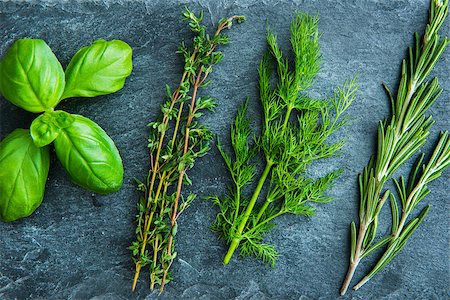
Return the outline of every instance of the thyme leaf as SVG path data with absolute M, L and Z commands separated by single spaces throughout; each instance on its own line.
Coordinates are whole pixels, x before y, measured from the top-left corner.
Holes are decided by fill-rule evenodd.
M 132 289 L 135 289 L 142 268 L 148 265 L 150 274 L 150 288 L 154 289 L 156 284 L 160 284 L 160 292 L 164 291 L 164 286 L 172 279 L 170 268 L 178 253 L 174 251 L 175 245 L 175 237 L 178 231 L 177 221 L 180 215 L 196 198 L 196 194 L 190 194 L 184 198 L 182 194 L 182 186 L 193 184 L 186 172 L 194 166 L 196 159 L 205 155 L 209 151 L 212 132 L 198 121 L 205 111 L 213 111 L 216 106 L 215 100 L 207 96 L 199 95 L 200 89 L 208 84 L 207 78 L 214 68 L 223 58 L 223 54 L 216 50 L 217 46 L 228 44 L 230 39 L 222 32 L 231 27 L 234 20 L 241 22 L 245 20 L 243 16 L 234 16 L 219 21 L 217 29 L 213 35 L 209 35 L 205 26 L 201 23 L 203 14 L 196 15 L 186 7 L 183 16 L 194 35 L 191 47 L 182 42 L 177 52 L 182 56 L 184 63 L 184 70 L 179 85 L 175 91 L 166 85 L 166 100 L 161 106 L 161 117 L 147 124 L 150 130 L 148 142 L 150 168 L 147 178 L 143 181 L 137 180 L 137 189 L 142 192 L 138 205 L 136 239 L 129 248 L 132 252 L 136 268 Z

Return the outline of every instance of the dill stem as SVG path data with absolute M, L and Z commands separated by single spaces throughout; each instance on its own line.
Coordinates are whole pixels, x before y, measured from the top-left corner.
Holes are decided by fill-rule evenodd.
M 264 170 L 261 176 L 257 186 L 248 205 L 243 218 L 238 228 L 236 235 L 233 239 L 227 252 L 224 258 L 224 265 L 228 264 L 235 251 L 239 245 L 243 231 L 252 212 L 264 184 L 271 169 L 274 164 L 272 160 L 268 159 Z M 292 105 L 288 104 L 287 106 L 283 124 L 282 129 L 282 133 L 286 130 L 293 107 Z M 267 198 L 266 200 L 258 213 L 256 220 L 256 224 L 260 219 L 264 212 L 270 204 L 270 202 Z M 238 206 L 237 211 L 240 210 Z
M 264 203 L 259 212 L 257 216 L 255 224 L 257 224 L 265 211 L 271 202 L 266 199 L 265 203 Z
M 294 108 L 292 105 L 288 104 L 286 110 L 286 112 L 282 128 L 282 132 L 284 133 L 287 127 L 292 110 Z M 256 223 L 257 224 L 260 219 L 261 218 L 265 211 L 272 201 L 267 198 L 266 199 L 263 205 L 258 213 L 255 224 Z
M 253 227 L 247 231 L 246 230 L 246 234 L 253 232 L 259 228 L 263 225 L 267 223 L 276 218 L 285 213 L 285 211 L 280 210 L 279 212 L 269 217 L 260 223 Z
M 234 226 L 239 214 L 240 204 L 240 199 L 241 195 L 240 190 L 240 188 L 237 184 L 236 189 L 236 196 L 235 194 L 236 206 L 235 213 L 233 221 L 233 226 Z
M 270 171 L 274 163 L 269 159 L 266 164 L 265 168 L 260 178 L 257 186 L 248 205 L 243 218 L 239 226 L 236 234 L 237 236 L 233 238 L 232 242 L 224 258 L 224 265 L 227 265 L 229 262 L 240 242 L 240 236 L 242 233 L 250 216 L 259 195 Z
M 363 255 L 362 246 L 364 239 L 368 226 L 365 222 L 360 224 L 359 228 L 357 241 L 355 250 L 355 254 L 353 258 L 350 262 L 349 268 L 340 291 L 340 295 L 343 296 L 346 292 L 354 275 L 356 269 L 361 259 L 362 253 Z
M 292 107 L 289 103 L 286 109 L 286 114 L 284 120 L 283 126 L 282 128 L 282 132 L 284 132 L 287 126 L 290 116 L 291 112 L 292 112 L 293 106 Z

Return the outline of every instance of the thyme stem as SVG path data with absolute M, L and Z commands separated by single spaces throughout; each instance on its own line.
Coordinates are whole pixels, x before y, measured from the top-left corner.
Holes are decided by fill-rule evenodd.
M 195 35 L 191 49 L 182 43 L 177 53 L 183 54 L 184 68 L 179 85 L 174 92 L 166 85 L 166 100 L 161 107 L 162 115 L 159 119 L 148 124 L 150 128 L 149 142 L 148 146 L 150 155 L 150 169 L 145 184 L 138 181 L 138 189 L 144 192 L 144 196 L 138 204 L 139 212 L 137 216 L 136 241 L 129 247 L 133 252 L 136 268 L 132 289 L 136 288 L 140 272 L 143 266 L 149 266 L 150 272 L 150 288 L 153 289 L 158 282 L 162 291 L 171 278 L 169 274 L 170 268 L 177 254 L 174 250 L 174 237 L 177 231 L 177 219 L 195 198 L 194 193 L 185 198 L 181 196 L 182 185 L 192 183 L 186 173 L 194 165 L 195 159 L 206 154 L 209 149 L 209 143 L 212 138 L 212 133 L 205 127 L 199 124 L 197 120 L 202 114 L 204 110 L 212 110 L 216 105 L 214 99 L 207 97 L 198 97 L 198 90 L 207 84 L 206 79 L 211 72 L 213 67 L 220 62 L 223 57 L 221 52 L 216 51 L 217 46 L 227 44 L 230 39 L 221 33 L 225 29 L 229 29 L 236 18 L 239 23 L 243 21 L 244 17 L 236 16 L 226 19 L 220 20 L 214 36 L 209 36 L 206 32 L 206 27 L 201 24 L 203 14 L 196 15 L 186 8 L 183 13 L 184 19 L 189 21 L 189 27 Z M 190 102 L 189 111 L 183 106 L 186 101 Z

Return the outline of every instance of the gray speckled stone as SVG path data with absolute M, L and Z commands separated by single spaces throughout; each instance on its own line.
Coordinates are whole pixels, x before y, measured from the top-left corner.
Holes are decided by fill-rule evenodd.
M 323 162 L 320 167 L 340 166 L 346 171 L 330 193 L 336 201 L 325 205 L 317 205 L 317 216 L 312 218 L 288 216 L 278 219 L 279 226 L 266 238 L 277 246 L 281 255 L 277 267 L 271 268 L 254 259 L 232 260 L 229 266 L 223 268 L 222 259 L 227 247 L 208 229 L 217 211 L 209 202 L 197 200 L 180 220 L 178 239 L 178 257 L 173 269 L 175 281 L 169 284 L 163 299 L 335 299 L 347 268 L 349 245 L 349 224 L 357 215 L 357 174 L 367 162 L 374 150 L 377 121 L 389 114 L 388 102 L 381 85 L 382 81 L 395 88 L 398 79 L 400 63 L 415 31 L 422 31 L 426 21 L 428 0 L 300 1 L 213 0 L 185 1 L 47 1 L 34 2 L 0 2 L 0 56 L 19 37 L 45 38 L 64 66 L 78 49 L 96 39 L 123 39 L 134 48 L 134 70 L 123 90 L 112 95 L 90 99 L 70 99 L 61 104 L 59 108 L 89 117 L 101 125 L 116 142 L 124 160 L 125 181 L 120 193 L 104 196 L 91 194 L 72 184 L 53 155 L 44 203 L 33 216 L 13 223 L 0 223 L 0 299 L 35 299 L 39 298 L 100 299 L 157 298 L 157 292 L 150 292 L 143 272 L 136 294 L 130 292 L 133 267 L 127 246 L 133 241 L 135 205 L 138 194 L 134 189 L 133 177 L 143 177 L 146 171 L 146 124 L 157 115 L 166 83 L 174 85 L 179 81 L 181 62 L 175 52 L 180 41 L 191 36 L 179 15 L 184 4 L 195 10 L 204 9 L 206 24 L 211 25 L 220 18 L 234 14 L 245 14 L 249 21 L 228 31 L 233 43 L 222 48 L 226 56 L 213 74 L 214 83 L 206 92 L 219 100 L 217 112 L 204 118 L 205 123 L 224 140 L 236 109 L 246 96 L 251 96 L 250 110 L 255 119 L 261 114 L 257 96 L 257 64 L 265 48 L 265 26 L 268 19 L 286 50 L 288 43 L 288 25 L 296 10 L 319 12 L 321 19 L 323 67 L 313 93 L 327 95 L 338 85 L 358 72 L 361 89 L 358 99 L 350 109 L 354 122 L 340 134 L 349 139 L 342 156 Z M 433 192 L 424 201 L 431 204 L 431 210 L 422 226 L 414 235 L 403 252 L 365 287 L 356 293 L 350 292 L 342 299 L 449 299 L 449 208 L 448 173 L 430 185 Z M 214 148 L 211 154 L 200 160 L 192 173 L 194 191 L 201 195 L 226 192 L 227 173 Z M 429 150 L 440 130 L 449 129 L 450 79 L 450 51 L 447 51 L 433 74 L 438 76 L 445 91 L 430 111 L 436 121 L 425 150 Z M 0 99 L 0 139 L 18 127 L 28 127 L 34 116 Z M 356 278 L 361 278 L 374 260 L 369 259 L 357 272 Z M 382 221 L 380 232 L 388 230 L 388 222 Z M 447 19 L 444 32 L 449 35 L 449 23 Z M 383 213 L 389 221 L 387 206 Z

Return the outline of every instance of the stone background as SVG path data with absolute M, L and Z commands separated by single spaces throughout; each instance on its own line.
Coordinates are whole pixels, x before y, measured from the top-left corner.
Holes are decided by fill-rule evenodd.
M 157 116 L 166 83 L 173 86 L 179 81 L 181 62 L 175 52 L 181 40 L 189 41 L 191 36 L 180 14 L 185 4 L 195 11 L 204 10 L 206 24 L 211 27 L 222 17 L 238 14 L 247 15 L 248 21 L 228 31 L 233 43 L 222 48 L 226 57 L 211 75 L 215 82 L 203 92 L 218 99 L 219 105 L 215 114 L 206 115 L 204 122 L 223 140 L 227 140 L 229 125 L 238 106 L 246 96 L 250 97 L 250 112 L 257 123 L 260 113 L 257 88 L 257 66 L 265 47 L 266 20 L 278 35 L 284 49 L 288 49 L 289 23 L 297 9 L 321 15 L 323 67 L 313 91 L 316 95 L 329 95 L 334 87 L 359 72 L 360 94 L 349 111 L 354 122 L 339 134 L 349 138 L 341 156 L 322 163 L 321 168 L 343 167 L 344 173 L 330 193 L 335 199 L 333 203 L 317 205 L 317 216 L 311 218 L 288 216 L 278 219 L 278 227 L 266 238 L 277 246 L 281 256 L 275 268 L 271 268 L 254 259 L 234 259 L 224 268 L 221 261 L 227 247 L 208 229 L 217 211 L 209 202 L 199 200 L 180 218 L 178 238 L 178 257 L 173 268 L 174 279 L 161 298 L 176 299 L 335 299 L 347 268 L 349 248 L 349 223 L 356 218 L 358 205 L 356 177 L 374 151 L 377 122 L 389 114 L 389 105 L 381 85 L 382 81 L 395 89 L 398 79 L 400 63 L 415 31 L 422 31 L 426 23 L 428 0 L 383 0 L 257 1 L 253 0 L 169 1 L 17 1 L 0 3 L 0 56 L 16 39 L 27 37 L 45 39 L 65 67 L 77 49 L 97 39 L 123 39 L 134 48 L 134 71 L 127 81 L 124 89 L 112 95 L 90 99 L 69 99 L 58 107 L 91 118 L 103 127 L 115 141 L 122 155 L 125 168 L 125 182 L 119 193 L 104 196 L 92 194 L 72 184 L 53 155 L 44 203 L 31 217 L 12 223 L 0 223 L 0 299 L 101 299 L 158 298 L 158 293 L 149 290 L 144 272 L 136 293 L 130 293 L 133 266 L 128 246 L 133 239 L 135 208 L 138 195 L 132 177 L 143 178 L 146 172 L 146 124 Z M 424 202 L 432 204 L 430 212 L 420 229 L 413 235 L 405 249 L 391 264 L 360 291 L 348 293 L 343 299 L 449 299 L 449 172 L 431 184 L 432 193 Z M 194 183 L 193 190 L 201 195 L 225 193 L 228 175 L 214 147 L 209 155 L 200 160 L 191 174 Z M 450 95 L 450 52 L 448 48 L 433 74 L 439 77 L 444 93 L 430 111 L 436 121 L 425 150 L 430 150 L 440 130 L 449 129 Z M 28 127 L 34 116 L 0 99 L 0 139 L 18 127 Z M 386 233 L 390 222 L 389 210 L 386 205 L 379 233 Z M 374 260 L 367 259 L 356 275 L 357 279 L 362 277 Z M 444 24 L 444 33 L 449 34 L 449 20 Z M 410 166 L 405 166 L 397 174 L 404 174 Z

